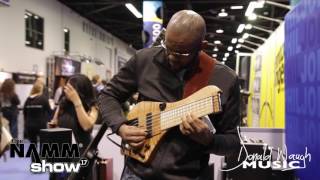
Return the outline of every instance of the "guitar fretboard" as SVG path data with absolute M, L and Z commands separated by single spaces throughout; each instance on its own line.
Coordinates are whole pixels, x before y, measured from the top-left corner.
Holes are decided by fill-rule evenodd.
M 220 99 L 218 95 L 216 96 L 211 96 L 191 103 L 177 108 L 172 110 L 161 112 L 160 117 L 160 124 L 161 130 L 165 130 L 172 127 L 179 125 L 182 121 L 182 117 L 186 115 L 188 113 L 193 113 L 195 116 L 200 117 L 207 115 L 212 113 L 221 111 L 220 104 Z

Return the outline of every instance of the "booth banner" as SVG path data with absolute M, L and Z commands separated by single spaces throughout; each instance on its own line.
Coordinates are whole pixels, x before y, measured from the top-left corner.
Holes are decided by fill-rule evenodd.
M 259 54 L 258 53 L 255 57 L 255 59 L 253 58 L 251 58 L 255 60 L 254 70 L 254 79 L 253 84 L 252 103 L 252 126 L 255 127 L 259 127 L 260 115 L 260 105 L 261 79 L 261 66 L 262 56 Z
M 12 75 L 12 79 L 14 80 L 16 84 L 33 84 L 37 79 L 37 75 L 35 74 L 18 73 L 13 73 Z
M 282 23 L 268 39 L 251 57 L 250 88 L 249 87 L 250 96 L 248 100 L 248 125 L 251 127 L 276 128 L 284 128 L 285 120 L 284 114 L 285 109 L 285 105 L 284 103 L 285 99 L 284 95 L 285 95 L 284 89 L 285 85 L 284 80 L 284 63 L 285 61 L 283 53 L 284 33 L 284 26 Z
M 144 26 L 143 24 L 144 36 L 144 47 L 150 47 L 160 34 L 162 29 L 162 25 L 163 21 L 161 15 L 162 17 L 162 1 L 143 1 L 143 20 Z
M 301 0 L 290 0 L 290 5 L 293 6 L 297 5 L 300 1 Z
M 286 142 L 288 150 L 288 154 L 302 154 L 311 155 L 311 159 L 307 159 L 306 166 L 297 171 L 298 178 L 302 180 L 313 180 L 320 179 L 320 138 L 319 134 L 320 130 L 320 33 L 320 0 L 302 0 L 295 8 L 286 15 L 285 22 L 285 72 L 286 110 L 285 109 L 286 121 Z
M 97 74 L 95 65 L 92 63 L 88 63 L 85 62 L 81 63 L 81 74 L 87 75 L 86 76 L 90 79 L 92 79 L 93 76 Z

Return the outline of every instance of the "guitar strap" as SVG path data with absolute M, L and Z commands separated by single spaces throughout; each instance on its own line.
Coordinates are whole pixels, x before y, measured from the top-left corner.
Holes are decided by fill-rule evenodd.
M 202 88 L 208 85 L 209 80 L 214 70 L 216 62 L 216 60 L 212 58 L 202 51 L 199 54 L 199 61 L 198 68 L 196 68 L 195 72 L 193 72 L 192 76 L 186 80 L 184 88 L 184 91 L 183 98 L 185 98 L 191 95 Z

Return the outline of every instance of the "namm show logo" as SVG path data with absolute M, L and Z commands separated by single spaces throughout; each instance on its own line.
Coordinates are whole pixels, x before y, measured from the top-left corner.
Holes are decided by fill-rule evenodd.
M 55 143 L 44 143 L 40 145 L 40 150 L 38 150 L 36 144 L 32 143 L 27 148 L 22 140 L 12 140 L 12 142 L 10 145 L 10 157 L 12 158 L 16 157 L 27 158 L 33 158 L 33 162 L 30 165 L 30 171 L 33 173 L 43 173 L 47 172 L 54 173 L 58 173 L 65 172 L 70 173 L 74 172 L 75 173 L 79 172 L 80 167 L 85 167 L 89 164 L 87 159 L 80 159 L 80 153 L 79 149 L 78 144 L 69 144 L 65 143 L 61 144 Z

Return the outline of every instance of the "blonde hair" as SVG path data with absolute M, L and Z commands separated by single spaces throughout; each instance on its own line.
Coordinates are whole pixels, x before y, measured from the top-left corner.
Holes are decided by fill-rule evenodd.
M 100 80 L 100 76 L 97 74 L 93 76 L 92 79 L 92 83 L 95 84 L 99 82 Z
M 43 90 L 44 86 L 42 82 L 36 81 L 33 86 L 31 90 L 30 95 L 38 94 L 42 94 L 43 92 Z

